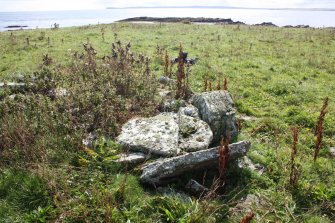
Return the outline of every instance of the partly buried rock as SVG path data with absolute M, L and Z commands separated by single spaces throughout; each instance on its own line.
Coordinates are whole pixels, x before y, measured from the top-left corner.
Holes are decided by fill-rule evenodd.
M 189 117 L 191 116 L 180 115 L 179 118 L 179 148 L 184 151 L 188 152 L 192 152 L 207 149 L 209 146 L 212 140 L 213 136 L 213 134 L 210 128 L 207 123 L 197 118 Z
M 147 156 L 145 154 L 141 153 L 130 153 L 128 154 L 123 154 L 117 155 L 121 157 L 120 158 L 116 160 L 115 161 L 115 162 L 120 163 L 132 165 L 136 165 L 141 163 L 145 161 L 147 158 Z
M 330 149 L 329 147 L 329 153 L 331 157 L 335 157 L 335 147 L 331 147 Z
M 254 164 L 249 158 L 245 156 L 238 160 L 238 166 L 241 168 L 247 168 L 251 170 L 256 172 L 257 174 L 262 175 L 266 170 L 267 169 L 263 166 L 259 164 Z
M 192 179 L 190 180 L 189 180 L 185 187 L 185 189 L 187 189 L 191 194 L 198 195 L 203 195 L 209 192 L 210 190 L 206 187 L 202 185 L 198 182 Z
M 184 100 L 170 99 L 168 100 L 162 100 L 164 101 L 160 104 L 159 109 L 162 112 L 178 112 L 181 107 L 185 107 L 186 106 L 186 102 Z
M 154 117 L 148 118 L 136 118 L 132 119 L 125 124 L 122 128 L 121 134 L 117 138 L 118 143 L 122 144 L 126 148 L 135 151 L 141 151 L 145 153 L 151 153 L 159 155 L 167 156 L 171 156 L 179 154 L 180 150 L 178 147 L 178 131 L 179 129 L 177 120 L 178 118 L 177 114 L 167 113 L 163 113 Z
M 218 144 L 221 138 L 227 134 L 229 128 L 230 132 L 232 141 L 237 138 L 238 131 L 237 122 L 235 116 L 234 104 L 231 95 L 226 91 L 213 91 L 211 92 L 205 92 L 201 94 L 194 96 L 192 104 L 199 109 L 200 118 L 209 124 L 213 132 L 213 144 Z
M 218 147 L 209 149 L 190 153 L 172 158 L 168 158 L 156 161 L 147 165 L 142 168 L 142 174 L 140 177 L 141 182 L 153 185 L 159 185 L 170 182 L 177 176 L 184 174 L 185 172 L 194 171 L 200 169 L 217 166 L 219 157 L 219 151 Z M 236 143 L 229 145 L 229 159 L 231 160 L 239 158 L 245 156 L 248 151 L 250 147 L 250 142 L 244 141 Z

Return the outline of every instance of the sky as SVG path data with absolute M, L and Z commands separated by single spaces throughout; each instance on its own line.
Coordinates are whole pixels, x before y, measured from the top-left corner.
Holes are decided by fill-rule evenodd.
M 182 0 L 184 1 L 176 0 L 100 0 L 0 0 L 0 11 L 38 11 L 61 10 L 99 9 L 103 9 L 107 7 L 130 7 L 139 6 L 143 7 L 160 6 L 189 6 L 193 5 L 208 6 L 229 6 L 240 7 L 271 8 L 335 8 L 335 0 L 196 0 Z

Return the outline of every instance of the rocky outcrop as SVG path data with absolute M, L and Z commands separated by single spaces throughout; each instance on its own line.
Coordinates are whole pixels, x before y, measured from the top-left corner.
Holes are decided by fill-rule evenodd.
M 136 17 L 132 18 L 129 18 L 117 21 L 120 22 L 162 22 L 171 23 L 169 22 L 176 23 L 207 23 L 226 24 L 245 24 L 242 22 L 238 21 L 236 22 L 229 18 L 228 19 L 220 18 L 208 18 L 200 17 L 196 18 L 188 17 L 166 17 L 162 18 L 156 17 Z
M 254 25 L 257 26 L 261 26 L 272 27 L 276 27 L 278 26 L 274 24 L 271 22 L 262 22 L 264 23 L 256 24 Z
M 229 128 L 230 132 L 230 138 L 233 140 L 237 138 L 238 131 L 237 122 L 235 117 L 235 113 L 234 104 L 231 95 L 226 91 L 213 91 L 211 92 L 205 92 L 201 94 L 194 96 L 192 103 L 199 111 L 200 118 L 209 124 L 213 133 L 213 145 L 218 144 L 221 138 L 226 135 Z
M 178 147 L 178 115 L 171 113 L 163 113 L 154 117 L 148 118 L 135 118 L 128 121 L 122 128 L 122 133 L 118 136 L 117 141 L 127 149 L 134 151 L 140 151 L 146 153 L 150 153 L 165 156 L 171 156 L 176 155 L 180 153 L 180 149 Z
M 219 147 L 209 149 L 195 152 L 188 153 L 180 156 L 158 160 L 152 163 L 147 164 L 146 166 L 142 167 L 142 174 L 140 177 L 141 182 L 153 185 L 160 185 L 174 180 L 174 178 L 187 172 L 217 166 L 219 158 Z M 242 142 L 231 144 L 229 146 L 229 156 L 230 160 L 232 160 L 245 156 L 248 151 L 250 147 L 250 142 L 242 141 Z

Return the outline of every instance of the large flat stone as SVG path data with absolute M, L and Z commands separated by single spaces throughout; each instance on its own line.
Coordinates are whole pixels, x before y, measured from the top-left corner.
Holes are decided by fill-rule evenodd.
M 121 134 L 117 138 L 118 143 L 122 144 L 125 148 L 134 151 L 141 151 L 145 153 L 150 153 L 165 156 L 171 156 L 176 155 L 180 153 L 180 149 L 178 147 L 178 132 L 179 128 L 177 118 L 178 120 L 178 115 L 171 113 L 163 113 L 154 117 L 148 118 L 136 118 L 132 119 L 125 124 L 122 128 Z
M 218 165 L 219 153 L 219 147 L 215 147 L 210 149 L 193 152 L 183 155 L 171 158 L 167 158 L 156 161 L 148 164 L 142 168 L 142 174 L 140 177 L 141 182 L 153 185 L 159 185 L 170 182 L 176 177 L 185 173 L 188 172 L 211 167 L 214 167 Z M 248 151 L 250 147 L 250 142 L 246 141 L 242 141 L 237 143 L 231 144 L 229 146 L 229 159 L 232 160 L 245 156 Z

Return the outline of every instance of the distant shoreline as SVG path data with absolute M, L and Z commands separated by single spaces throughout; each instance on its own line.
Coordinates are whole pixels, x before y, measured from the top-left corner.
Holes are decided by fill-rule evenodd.
M 149 7 L 106 7 L 106 9 L 162 9 L 166 8 L 169 9 L 173 8 L 171 9 L 177 8 L 175 9 L 181 8 L 181 9 L 185 8 L 204 9 L 236 9 L 255 10 L 277 10 L 284 11 L 282 10 L 295 11 L 335 11 L 335 8 L 261 8 L 243 7 L 239 7 L 219 6 L 166 6 L 154 7 L 147 6 Z
M 233 21 L 232 19 L 214 18 L 208 18 L 200 17 L 196 18 L 190 17 L 141 17 L 132 17 L 134 18 L 129 18 L 117 21 L 115 22 L 142 22 L 146 23 L 149 22 L 178 23 L 186 23 L 184 24 L 193 23 L 214 24 L 235 25 L 240 25 L 257 26 L 278 27 L 280 27 L 270 22 L 265 22 L 258 24 L 247 24 L 243 22 L 239 21 Z M 312 28 L 308 25 L 298 25 L 294 26 L 290 25 L 285 25 L 284 28 Z

